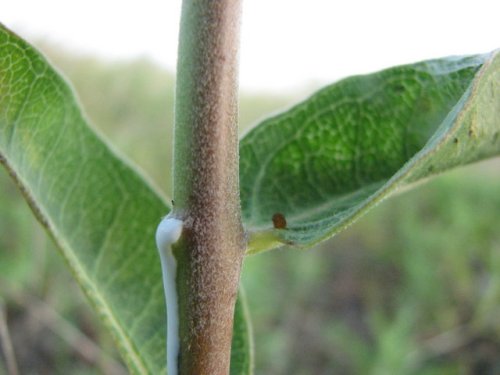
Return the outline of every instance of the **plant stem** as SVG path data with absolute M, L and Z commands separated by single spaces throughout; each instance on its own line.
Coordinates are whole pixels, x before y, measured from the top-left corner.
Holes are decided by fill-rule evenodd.
M 174 207 L 173 216 L 183 220 L 182 238 L 172 248 L 177 264 L 176 285 L 179 304 L 179 331 L 180 343 L 179 366 L 180 374 L 229 374 L 229 368 L 234 310 L 245 246 L 241 216 L 239 193 L 237 121 L 237 88 L 239 29 L 241 6 L 241 0 L 183 0 L 177 72 L 174 167 Z

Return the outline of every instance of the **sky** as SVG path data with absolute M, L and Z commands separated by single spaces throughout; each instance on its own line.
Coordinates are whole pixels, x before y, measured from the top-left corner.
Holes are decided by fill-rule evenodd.
M 319 0 L 244 0 L 242 26 L 240 61 L 240 85 L 245 90 L 284 93 L 290 90 L 329 83 L 350 75 L 367 73 L 392 66 L 436 57 L 487 52 L 500 47 L 500 25 L 498 18 L 498 0 L 453 1 L 443 0 L 380 0 L 376 1 L 362 0 L 336 1 Z M 181 0 L 143 0 L 139 1 L 95 0 L 0 0 L 0 21 L 28 40 L 44 39 L 73 51 L 87 53 L 114 60 L 147 56 L 168 69 L 175 70 Z

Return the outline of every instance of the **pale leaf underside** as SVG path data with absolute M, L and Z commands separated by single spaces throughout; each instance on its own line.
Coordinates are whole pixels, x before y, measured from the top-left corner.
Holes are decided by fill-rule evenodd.
M 23 192 L 39 220 L 44 224 L 58 245 L 80 285 L 111 332 L 131 372 L 138 374 L 165 374 L 165 308 L 160 263 L 154 240 L 155 230 L 163 215 L 168 213 L 169 207 L 138 173 L 114 153 L 88 125 L 78 106 L 72 90 L 43 57 L 24 41 L 0 25 L 0 159 Z M 250 374 L 250 337 L 241 300 L 237 303 L 231 374 Z
M 500 152 L 500 54 L 491 53 L 485 55 L 446 58 L 393 68 L 369 75 L 348 78 L 321 90 L 308 99 L 285 112 L 264 121 L 249 132 L 240 142 L 240 177 L 243 217 L 250 236 L 249 254 L 285 244 L 289 244 L 307 247 L 333 235 L 353 222 L 370 208 L 402 187 L 453 167 L 496 155 Z M 283 217 L 282 223 L 273 222 L 273 216 Z

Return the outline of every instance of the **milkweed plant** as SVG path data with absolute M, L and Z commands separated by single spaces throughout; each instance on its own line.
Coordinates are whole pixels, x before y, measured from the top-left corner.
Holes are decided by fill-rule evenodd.
M 395 192 L 454 167 L 500 154 L 500 57 L 497 52 L 437 59 L 396 67 L 371 74 L 347 78 L 325 87 L 287 110 L 258 123 L 238 140 L 237 129 L 237 71 L 241 4 L 239 0 L 184 0 L 181 19 L 176 92 L 173 182 L 173 202 L 154 189 L 129 162 L 118 156 L 87 122 L 72 89 L 40 52 L 2 25 L 0 29 L 0 160 L 20 189 L 33 212 L 53 238 L 83 291 L 109 330 L 131 373 L 138 374 L 252 374 L 252 341 L 244 295 L 239 289 L 240 270 L 245 256 L 287 246 L 308 248 L 338 233 Z

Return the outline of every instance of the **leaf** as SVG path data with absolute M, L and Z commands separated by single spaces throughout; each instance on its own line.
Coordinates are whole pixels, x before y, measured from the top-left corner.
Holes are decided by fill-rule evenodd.
M 235 308 L 234 319 L 233 338 L 231 351 L 230 374 L 233 375 L 242 375 L 253 374 L 253 349 L 252 334 L 249 314 L 247 309 L 245 293 L 241 287 L 240 292 Z
M 161 217 L 169 212 L 168 206 L 138 173 L 117 156 L 87 124 L 69 87 L 40 54 L 0 24 L 0 159 L 16 182 L 36 215 L 52 236 L 79 283 L 112 334 L 131 371 L 136 374 L 165 374 L 165 312 L 160 263 L 154 240 L 154 234 Z M 237 358 L 233 374 L 248 374 L 250 333 L 241 311 L 243 301 L 239 301 L 234 336 Z
M 500 150 L 500 59 L 498 52 L 484 55 L 446 58 L 397 67 L 368 75 L 348 78 L 321 90 L 308 99 L 285 112 L 264 121 L 248 133 L 240 142 L 240 182 L 244 222 L 250 235 L 249 253 L 254 253 L 284 244 L 310 246 L 344 229 L 372 207 L 401 188 L 450 168 L 499 154 Z M 273 224 L 274 214 L 282 215 L 287 228 L 275 229 L 283 226 L 283 222 Z

